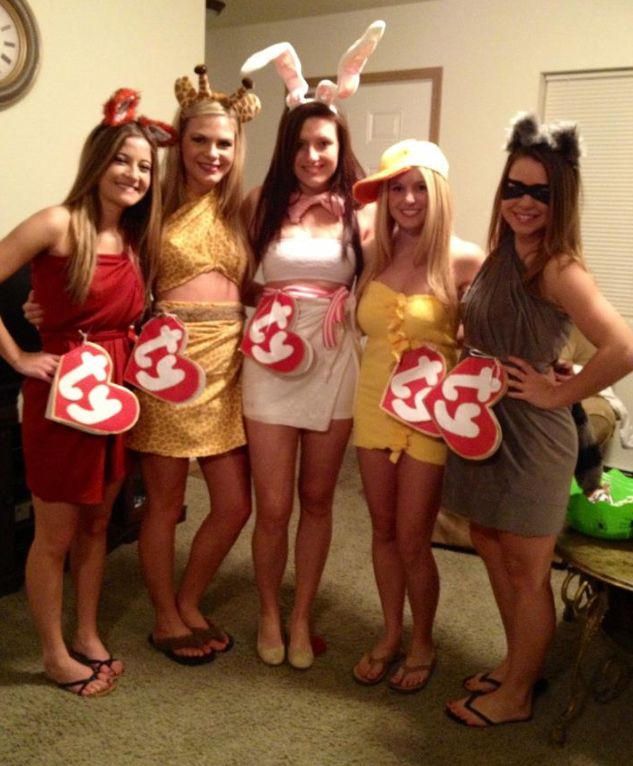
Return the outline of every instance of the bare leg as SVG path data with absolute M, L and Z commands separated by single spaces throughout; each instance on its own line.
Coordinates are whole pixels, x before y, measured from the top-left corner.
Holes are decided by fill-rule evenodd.
M 392 677 L 391 682 L 400 689 L 420 688 L 429 678 L 435 658 L 432 631 L 439 595 L 439 574 L 431 546 L 431 538 L 440 503 L 443 467 L 416 460 L 405 454 L 401 456 L 397 468 L 398 489 L 397 494 L 397 540 L 398 552 L 405 574 L 406 588 L 411 610 L 413 623 L 411 643 L 408 649 L 405 664 Z
M 514 618 L 514 592 L 508 577 L 503 557 L 498 531 L 471 523 L 470 529 L 473 545 L 485 564 L 493 592 L 500 614 L 506 638 L 506 644 L 509 649 L 511 642 L 510 634 Z M 490 678 L 498 682 L 502 682 L 507 671 L 508 657 L 506 650 L 506 655 L 500 663 L 491 670 L 485 670 L 478 673 L 465 685 L 470 691 L 491 691 L 498 686 L 485 680 Z
M 510 631 L 510 641 L 505 679 L 499 688 L 477 699 L 475 708 L 492 721 L 513 721 L 528 720 L 532 711 L 532 689 L 541 672 L 545 657 L 555 629 L 555 613 L 550 580 L 550 571 L 556 536 L 525 537 L 505 532 L 499 532 L 499 540 L 509 582 L 513 590 L 515 601 L 514 614 Z M 482 721 L 463 707 L 464 700 L 447 703 L 449 710 L 473 725 L 482 725 Z
M 122 485 L 122 480 L 106 487 L 102 504 L 91 506 L 82 506 L 78 518 L 78 528 L 71 549 L 71 568 L 76 594 L 77 618 L 77 628 L 72 644 L 72 648 L 90 658 L 99 659 L 108 659 L 110 654 L 99 637 L 97 622 L 97 613 L 105 565 L 107 542 L 107 529 L 114 501 Z M 110 666 L 110 673 L 115 676 L 122 674 L 124 667 L 122 661 L 118 660 Z
M 58 683 L 66 683 L 88 678 L 92 673 L 86 666 L 76 661 L 69 655 L 62 633 L 62 606 L 64 565 L 79 523 L 79 507 L 70 504 L 46 502 L 34 496 L 33 501 L 35 516 L 35 536 L 28 555 L 26 566 L 26 587 L 30 608 L 41 643 L 44 669 L 47 676 Z M 105 691 L 111 684 L 111 679 L 102 673 L 82 691 L 85 696 Z M 74 686 L 70 691 L 79 691 Z
M 531 704 L 531 693 L 535 683 L 541 675 L 547 651 L 554 635 L 556 618 L 553 593 L 551 586 L 551 565 L 556 540 L 555 536 L 528 537 L 502 532 L 500 536 L 501 546 L 510 582 L 515 595 L 508 669 L 502 688 L 506 692 L 521 701 L 525 698 Z
M 251 506 L 250 476 L 246 449 L 240 449 L 222 455 L 198 459 L 208 488 L 211 505 L 209 513 L 196 533 L 177 597 L 178 608 L 182 619 L 189 628 L 207 628 L 207 622 L 199 607 L 201 599 L 225 557 L 233 546 L 250 515 Z M 227 646 L 228 638 L 223 641 L 209 641 L 212 648 L 221 651 Z
M 301 437 L 301 456 L 298 486 L 300 505 L 300 517 L 295 546 L 295 561 L 296 583 L 295 601 L 290 620 L 289 656 L 304 656 L 297 664 L 306 664 L 312 660 L 310 620 L 312 605 L 318 588 L 328 554 L 332 532 L 332 509 L 335 489 L 351 427 L 351 419 L 332 421 L 327 432 L 304 431 Z
M 260 612 L 258 636 L 258 647 L 275 650 L 284 644 L 279 601 L 279 593 L 287 561 L 288 547 L 288 526 L 293 504 L 295 470 L 299 433 L 297 429 L 285 426 L 266 424 L 246 418 L 247 437 L 256 498 L 256 521 L 252 544 L 256 583 L 260 602 Z
M 384 661 L 392 658 L 400 646 L 402 631 L 405 588 L 405 572 L 398 552 L 396 527 L 397 481 L 396 477 L 397 469 L 386 451 L 360 448 L 357 450 L 364 491 L 372 522 L 372 557 L 375 578 L 383 613 L 384 631 L 380 639 L 372 648 L 355 666 L 354 673 L 359 680 L 371 681 L 384 674 L 386 667 Z
M 139 537 L 139 553 L 145 581 L 155 612 L 153 635 L 155 639 L 186 636 L 192 633 L 181 617 L 177 607 L 174 584 L 175 528 L 182 511 L 189 461 L 185 458 L 173 458 L 144 453 L 141 457 L 141 466 L 147 497 L 147 507 L 143 516 Z M 175 654 L 190 657 L 199 657 L 208 652 L 202 648 L 194 646 L 176 649 Z

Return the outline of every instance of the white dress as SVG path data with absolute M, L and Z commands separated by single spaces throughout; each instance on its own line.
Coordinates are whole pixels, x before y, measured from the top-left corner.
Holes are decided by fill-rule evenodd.
M 346 301 L 344 322 L 338 324 L 336 331 L 336 345 L 332 348 L 326 348 L 323 338 L 323 323 L 331 301 L 327 298 L 296 298 L 298 316 L 292 329 L 311 345 L 314 357 L 308 369 L 299 374 L 286 374 L 274 371 L 248 357 L 244 358 L 242 387 L 243 397 L 243 409 L 245 417 L 264 423 L 284 425 L 318 431 L 326 431 L 333 419 L 347 419 L 352 417 L 354 397 L 359 361 L 358 337 L 354 325 L 354 302 L 351 296 Z M 284 238 L 272 243 L 261 262 L 265 281 L 290 280 L 325 280 L 349 286 L 353 280 L 354 270 L 353 255 L 342 252 L 341 240 L 328 238 Z

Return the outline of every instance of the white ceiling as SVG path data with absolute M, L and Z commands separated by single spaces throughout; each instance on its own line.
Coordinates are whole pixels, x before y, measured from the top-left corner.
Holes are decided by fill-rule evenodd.
M 401 5 L 422 0 L 225 0 L 226 6 L 220 15 L 216 16 L 211 12 L 207 12 L 207 24 L 216 28 L 275 21 L 374 8 L 380 7 Z

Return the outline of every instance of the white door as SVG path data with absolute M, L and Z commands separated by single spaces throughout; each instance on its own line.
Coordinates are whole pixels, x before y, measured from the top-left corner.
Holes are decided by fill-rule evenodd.
M 433 82 L 429 80 L 363 83 L 355 95 L 340 105 L 348 120 L 355 154 L 368 173 L 374 172 L 377 168 L 381 154 L 390 146 L 403 139 L 412 138 L 423 140 L 430 140 L 432 93 Z

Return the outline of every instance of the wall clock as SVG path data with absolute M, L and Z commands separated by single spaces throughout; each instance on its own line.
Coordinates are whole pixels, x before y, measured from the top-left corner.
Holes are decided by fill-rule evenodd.
M 4 108 L 17 100 L 26 92 L 36 76 L 39 63 L 39 32 L 33 13 L 25 0 L 0 0 L 0 109 Z

